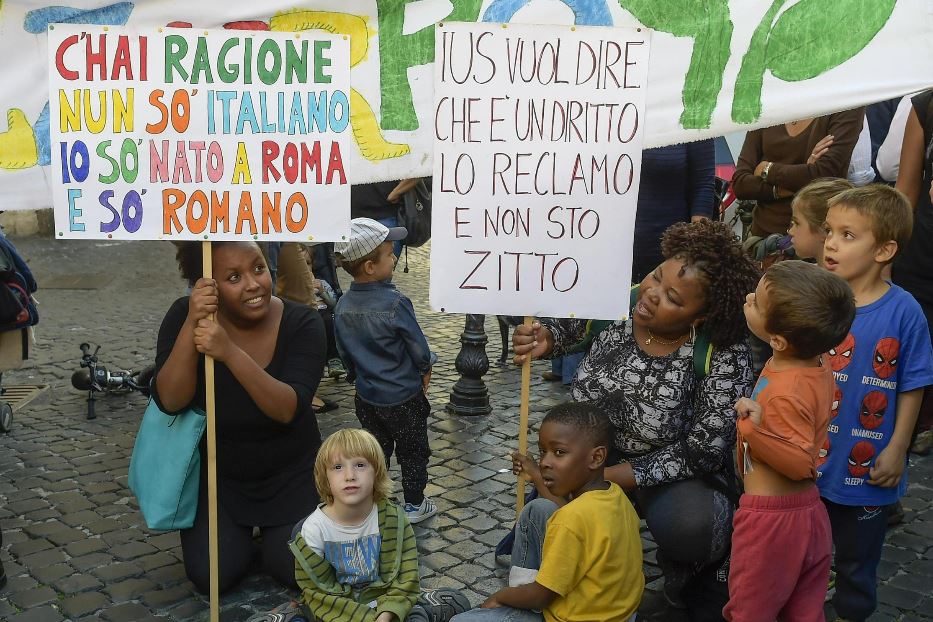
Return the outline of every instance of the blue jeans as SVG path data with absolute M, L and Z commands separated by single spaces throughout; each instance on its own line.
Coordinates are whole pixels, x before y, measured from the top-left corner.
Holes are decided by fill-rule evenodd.
M 554 358 L 551 361 L 551 367 L 552 373 L 561 376 L 562 385 L 571 385 L 578 366 L 582 359 L 585 353 L 581 352 Z
M 523 509 L 515 528 L 515 539 L 511 556 L 512 566 L 528 569 L 540 569 L 547 522 L 551 515 L 557 510 L 558 506 L 548 499 L 538 498 L 528 503 Z M 538 612 L 508 607 L 500 607 L 492 609 L 476 609 L 454 616 L 449 622 L 542 622 L 543 616 Z

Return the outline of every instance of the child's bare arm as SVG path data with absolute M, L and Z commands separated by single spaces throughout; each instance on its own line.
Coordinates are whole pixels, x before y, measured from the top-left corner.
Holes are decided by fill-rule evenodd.
M 485 608 L 494 608 L 504 606 L 527 610 L 544 610 L 558 594 L 535 582 L 527 584 L 515 587 L 504 588 L 487 599 L 480 607 Z
M 923 393 L 923 387 L 898 394 L 895 414 L 895 427 L 889 443 L 878 455 L 870 470 L 868 483 L 881 487 L 897 487 L 904 472 L 906 455 L 910 445 L 912 433 L 917 420 Z

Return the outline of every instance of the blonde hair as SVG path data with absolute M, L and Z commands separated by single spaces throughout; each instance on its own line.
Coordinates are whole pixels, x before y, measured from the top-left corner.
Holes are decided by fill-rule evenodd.
M 327 476 L 329 465 L 336 457 L 351 458 L 362 457 L 374 468 L 374 480 L 373 501 L 377 503 L 388 497 L 392 484 L 388 474 L 384 452 L 375 437 L 365 430 L 356 428 L 340 429 L 327 438 L 319 449 L 315 462 L 314 469 L 315 484 L 321 500 L 328 505 L 333 504 L 334 500 Z
M 836 178 L 820 178 L 808 184 L 798 191 L 793 199 L 792 206 L 797 208 L 812 230 L 816 232 L 821 232 L 828 211 L 830 199 L 844 191 L 854 188 L 853 184 L 846 179 Z

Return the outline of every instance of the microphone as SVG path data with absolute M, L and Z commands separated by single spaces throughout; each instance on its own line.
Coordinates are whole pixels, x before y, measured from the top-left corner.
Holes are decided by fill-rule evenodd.
M 71 381 L 74 388 L 84 391 L 88 391 L 92 389 L 92 385 L 90 372 L 87 368 L 83 368 L 76 371 L 72 374 Z

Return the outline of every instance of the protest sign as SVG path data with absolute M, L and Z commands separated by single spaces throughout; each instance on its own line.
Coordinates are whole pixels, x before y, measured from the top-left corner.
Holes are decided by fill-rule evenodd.
M 449 23 L 440 23 L 436 37 L 434 132 L 433 213 L 430 296 L 432 309 L 448 312 L 613 319 L 627 317 L 633 231 L 638 193 L 644 126 L 650 32 L 644 29 Z
M 347 38 L 320 32 L 293 34 L 243 31 L 209 31 L 167 28 L 139 29 L 58 24 L 49 26 L 49 91 L 51 146 L 51 181 L 57 238 L 85 238 L 195 240 L 339 240 L 349 229 L 349 189 L 343 155 L 350 150 L 349 45 Z

